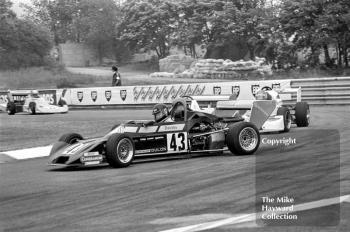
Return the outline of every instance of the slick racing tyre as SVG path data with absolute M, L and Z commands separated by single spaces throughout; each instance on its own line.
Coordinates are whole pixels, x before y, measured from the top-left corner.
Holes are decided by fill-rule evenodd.
M 277 115 L 282 115 L 283 117 L 284 128 L 283 132 L 288 132 L 290 130 L 292 121 L 290 112 L 288 108 L 286 107 L 279 107 L 277 111 Z
M 246 155 L 253 154 L 258 148 L 260 144 L 260 136 L 259 131 L 254 124 L 253 124 L 249 122 L 238 122 L 229 127 L 228 133 L 226 137 L 226 143 L 229 149 L 233 154 L 240 155 Z
M 59 150 L 66 146 L 67 146 L 71 145 L 75 143 L 79 140 L 83 140 L 83 137 L 79 134 L 73 133 L 69 133 L 61 136 L 58 141 L 59 141 L 59 143 L 55 143 L 52 148 L 50 154 L 51 155 L 55 153 Z
M 307 102 L 297 102 L 295 108 L 295 122 L 298 127 L 306 127 L 309 125 L 310 121 L 310 111 L 309 106 Z
M 29 108 L 28 108 L 30 113 L 33 115 L 37 114 L 36 113 L 36 103 L 34 102 L 30 102 L 29 104 Z
M 60 99 L 58 103 L 58 106 L 63 107 L 65 105 L 67 105 L 66 101 L 62 99 Z
M 106 158 L 108 163 L 113 167 L 120 168 L 129 166 L 132 162 L 134 157 L 135 152 L 135 148 L 133 140 L 128 135 L 122 134 L 112 134 L 108 139 L 106 143 Z
M 8 115 L 14 115 L 16 112 L 16 106 L 14 102 L 9 102 L 7 105 L 7 110 L 6 108 Z
M 69 144 L 73 144 L 77 142 L 79 140 L 83 140 L 83 138 L 80 134 L 74 133 L 70 133 L 62 135 L 59 139 L 59 141 L 64 142 Z

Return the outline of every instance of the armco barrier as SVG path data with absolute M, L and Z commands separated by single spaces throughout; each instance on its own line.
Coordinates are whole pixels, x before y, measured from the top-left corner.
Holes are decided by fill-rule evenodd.
M 291 80 L 291 87 L 302 87 L 302 100 L 306 101 L 312 105 L 334 105 L 332 104 L 341 105 L 350 105 L 350 77 L 334 77 L 330 78 L 321 78 L 303 79 Z

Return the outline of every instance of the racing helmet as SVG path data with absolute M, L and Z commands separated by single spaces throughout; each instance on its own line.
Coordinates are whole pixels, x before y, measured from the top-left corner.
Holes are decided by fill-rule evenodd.
M 259 90 L 256 94 L 255 96 L 256 100 L 272 100 L 272 97 L 267 91 L 263 90 Z
M 39 93 L 38 90 L 32 90 L 30 94 L 31 94 L 32 97 L 39 97 Z
M 164 104 L 157 104 L 153 107 L 152 114 L 154 117 L 155 122 L 159 122 L 166 118 L 169 114 L 169 112 L 167 106 Z

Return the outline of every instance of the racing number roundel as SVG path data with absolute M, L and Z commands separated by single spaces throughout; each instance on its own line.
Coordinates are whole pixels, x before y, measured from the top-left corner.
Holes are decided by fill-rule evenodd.
M 179 132 L 181 133 L 173 133 L 167 134 L 167 148 L 168 152 L 178 152 L 187 151 L 187 133 L 183 132 Z

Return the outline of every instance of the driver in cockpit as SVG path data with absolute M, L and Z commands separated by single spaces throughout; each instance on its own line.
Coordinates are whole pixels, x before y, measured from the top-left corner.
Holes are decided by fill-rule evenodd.
M 39 97 L 39 92 L 36 90 L 32 90 L 30 93 L 30 97 L 35 98 L 39 98 L 40 96 Z
M 153 107 L 152 114 L 154 116 L 154 120 L 156 123 L 160 122 L 166 118 L 168 117 L 169 113 L 169 111 L 166 105 L 164 104 L 157 104 Z
M 269 92 L 262 89 L 258 91 L 255 96 L 256 100 L 272 100 L 272 97 Z

